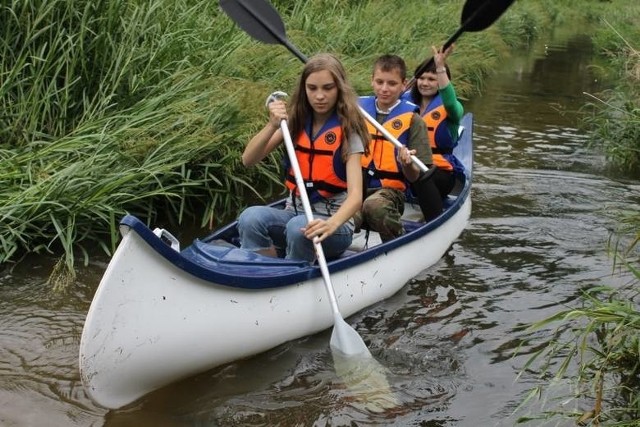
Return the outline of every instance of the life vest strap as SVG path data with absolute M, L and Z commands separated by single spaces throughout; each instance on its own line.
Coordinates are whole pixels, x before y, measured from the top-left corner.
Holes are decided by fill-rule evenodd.
M 385 141 L 388 139 L 383 135 L 379 133 L 370 133 L 369 135 L 372 141 L 376 140 Z
M 332 156 L 334 153 L 332 151 L 328 150 L 315 149 L 311 149 L 307 147 L 301 146 L 297 146 L 296 149 L 297 150 L 301 152 L 306 153 L 314 154 Z
M 304 180 L 305 190 L 309 193 L 320 191 L 324 191 L 333 194 L 338 194 L 346 191 L 346 188 L 338 186 L 322 181 L 310 181 Z M 295 185 L 296 183 L 295 177 L 287 173 L 286 179 Z

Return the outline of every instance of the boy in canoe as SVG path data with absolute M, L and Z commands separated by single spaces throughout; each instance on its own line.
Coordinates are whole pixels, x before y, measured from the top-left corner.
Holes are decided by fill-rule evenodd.
M 426 220 L 432 219 L 442 211 L 442 202 L 434 183 L 430 178 L 432 173 L 432 154 L 427 137 L 427 131 L 425 123 L 418 114 L 418 106 L 401 98 L 406 84 L 407 69 L 404 60 L 396 55 L 383 55 L 375 61 L 371 80 L 374 96 L 360 97 L 360 105 L 369 115 L 373 117 L 404 146 L 400 149 L 388 140 L 371 124 L 366 123 L 372 139 L 370 154 L 362 157 L 363 174 L 366 188 L 362 208 L 355 216 L 356 229 L 363 227 L 379 232 L 382 241 L 386 242 L 405 233 L 401 220 L 407 195 L 411 187 L 419 197 L 421 207 Z M 426 174 L 413 162 L 411 156 L 415 156 L 430 168 Z

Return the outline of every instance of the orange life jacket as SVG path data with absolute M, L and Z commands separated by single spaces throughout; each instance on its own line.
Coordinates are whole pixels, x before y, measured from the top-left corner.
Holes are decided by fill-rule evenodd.
M 371 124 L 367 121 L 367 126 L 371 137 L 370 154 L 362 157 L 361 165 L 368 176 L 368 188 L 394 188 L 404 191 L 407 187 L 406 179 L 401 171 L 401 166 L 397 161 L 398 150 L 393 143 L 387 141 L 381 133 Z M 382 124 L 384 128 L 402 144 L 407 146 L 409 140 L 411 120 L 418 107 L 413 103 L 406 101 L 402 101 L 393 108 Z M 360 97 L 360 103 L 363 109 L 373 117 L 376 117 L 375 96 Z
M 338 116 L 334 113 L 323 126 L 314 138 L 311 134 L 311 119 L 308 120 L 303 131 L 298 134 L 295 141 L 295 150 L 304 183 L 310 200 L 315 201 L 322 197 L 327 198 L 347 190 L 346 171 L 346 166 L 341 157 L 341 148 L 344 140 Z M 294 173 L 288 160 L 285 161 L 286 169 L 285 184 L 296 196 L 300 194 L 296 184 Z
M 433 163 L 439 168 L 448 171 L 454 171 L 453 163 L 447 158 L 452 156 L 453 150 L 457 143 L 457 139 L 453 138 L 446 123 L 447 113 L 443 104 L 441 96 L 438 93 L 432 100 L 421 115 L 427 127 L 428 138 L 433 154 Z

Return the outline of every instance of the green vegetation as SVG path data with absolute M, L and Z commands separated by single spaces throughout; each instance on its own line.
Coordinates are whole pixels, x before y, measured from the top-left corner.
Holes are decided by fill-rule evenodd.
M 255 191 L 252 183 L 260 177 L 267 192 L 278 179 L 273 167 L 260 167 L 254 172 L 238 173 L 239 154 L 248 128 L 237 128 L 237 122 L 249 122 L 248 95 L 257 84 L 247 80 L 240 83 L 234 76 L 240 59 L 229 56 L 245 39 L 211 1 L 136 2 L 112 0 L 70 2 L 58 1 L 17 2 L 0 10 L 1 52 L 0 137 L 0 263 L 24 253 L 63 250 L 68 273 L 73 273 L 74 250 L 88 256 L 88 249 L 100 244 L 107 253 L 113 249 L 118 239 L 117 220 L 128 211 L 153 222 L 163 220 L 182 223 L 196 212 L 202 223 L 213 223 L 220 214 L 237 210 L 242 198 L 229 197 Z M 269 90 L 259 86 L 258 94 Z
M 619 10 L 617 14 L 604 21 L 604 25 L 600 26 L 594 37 L 595 44 L 599 47 L 601 54 L 610 59 L 611 67 L 604 71 L 609 79 L 619 82 L 615 87 L 601 94 L 591 95 L 594 100 L 585 106 L 585 118 L 582 126 L 590 132 L 592 145 L 602 146 L 611 165 L 617 169 L 636 174 L 640 173 L 640 50 L 640 37 L 638 12 L 634 14 L 627 10 Z
M 546 342 L 527 362 L 525 369 L 536 373 L 543 381 L 532 389 L 521 407 L 535 397 L 547 403 L 538 415 L 519 418 L 518 423 L 555 418 L 573 418 L 579 425 L 640 426 L 640 313 L 637 306 L 640 271 L 629 265 L 635 277 L 631 285 L 620 287 L 603 287 L 592 289 L 585 293 L 582 308 L 564 310 L 529 327 L 533 331 L 555 322 L 561 322 L 554 335 L 563 337 Z M 571 391 L 557 393 L 553 388 L 565 389 L 569 382 Z M 575 409 L 565 409 L 575 403 Z M 536 365 L 542 366 L 534 371 Z
M 214 225 L 235 215 L 250 197 L 269 199 L 281 194 L 279 156 L 251 171 L 242 167 L 238 159 L 247 139 L 264 121 L 263 100 L 273 89 L 291 89 L 302 65 L 284 47 L 255 43 L 218 9 L 217 2 L 194 0 L 154 0 L 146 3 L 123 0 L 30 1 L 9 3 L 0 10 L 0 76 L 0 219 L 0 263 L 17 260 L 21 255 L 46 251 L 64 254 L 63 269 L 73 276 L 74 256 L 88 258 L 96 246 L 110 254 L 118 241 L 117 222 L 124 213 L 133 213 L 152 223 Z M 359 91 L 369 92 L 370 64 L 376 55 L 394 50 L 408 58 L 412 68 L 430 53 L 430 45 L 445 40 L 459 26 L 460 5 L 453 1 L 408 1 L 399 9 L 387 2 L 280 1 L 274 3 L 286 23 L 288 36 L 305 54 L 332 50 L 343 58 Z M 537 15 L 526 5 L 513 7 L 493 29 L 466 35 L 459 49 L 459 90 L 462 96 L 478 91 L 483 78 L 512 47 L 526 43 L 536 35 L 520 31 L 521 23 Z M 406 25 L 370 25 L 391 14 Z
M 153 0 L 145 3 L 128 0 L 32 0 L 8 3 L 0 11 L 0 76 L 0 219 L 0 263 L 14 261 L 24 254 L 45 251 L 64 254 L 67 270 L 72 273 L 74 258 L 80 254 L 86 260 L 95 246 L 110 254 L 118 241 L 117 222 L 127 212 L 138 215 L 150 223 L 193 224 L 212 227 L 234 216 L 252 196 L 266 201 L 281 194 L 279 157 L 248 171 L 238 161 L 246 140 L 264 120 L 263 98 L 274 89 L 291 89 L 302 65 L 284 47 L 255 43 L 220 11 L 216 2 L 197 0 Z M 406 58 L 411 69 L 430 54 L 430 46 L 446 40 L 460 25 L 461 4 L 453 0 L 409 0 L 400 7 L 380 0 L 357 1 L 304 1 L 281 0 L 273 2 L 285 22 L 289 39 L 307 55 L 331 50 L 342 58 L 359 93 L 369 93 L 370 64 L 379 53 L 395 51 Z M 585 9 L 581 1 L 516 2 L 490 29 L 465 35 L 450 63 L 456 72 L 457 89 L 462 98 L 481 91 L 483 80 L 512 49 L 527 45 L 543 29 L 570 21 L 584 9 L 595 10 L 592 19 L 608 4 L 594 0 Z M 370 25 L 389 16 L 395 19 L 387 25 Z

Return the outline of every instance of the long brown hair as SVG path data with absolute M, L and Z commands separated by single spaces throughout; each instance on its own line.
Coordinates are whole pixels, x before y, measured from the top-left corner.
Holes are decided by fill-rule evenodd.
M 330 72 L 337 87 L 338 93 L 335 109 L 340 121 L 343 135 L 347 138 L 353 134 L 359 135 L 365 148 L 365 153 L 368 154 L 369 150 L 370 139 L 364 118 L 360 112 L 358 98 L 354 90 L 348 81 L 344 67 L 336 56 L 326 53 L 321 53 L 310 58 L 303 69 L 298 84 L 293 93 L 289 108 L 289 125 L 294 135 L 297 135 L 304 130 L 305 119 L 314 113 L 306 93 L 306 81 L 310 74 L 326 70 Z M 346 163 L 349 153 L 348 144 L 342 144 L 342 158 Z

